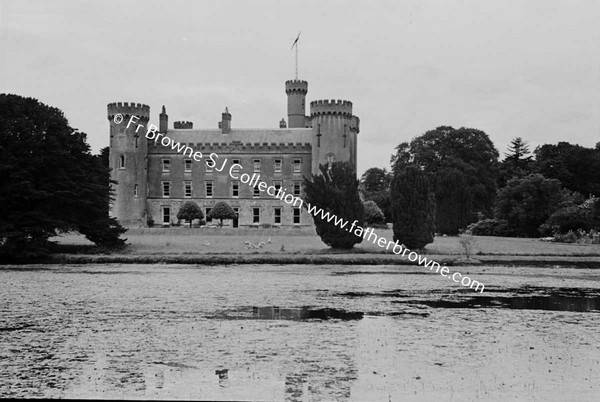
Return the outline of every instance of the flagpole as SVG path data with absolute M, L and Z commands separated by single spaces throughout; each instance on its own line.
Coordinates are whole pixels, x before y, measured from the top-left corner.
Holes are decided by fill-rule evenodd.
M 298 47 L 299 39 L 301 32 L 299 32 L 298 35 L 293 44 L 292 47 L 293 49 L 295 46 L 295 79 L 298 80 Z
M 296 42 L 295 53 L 295 77 L 297 81 L 298 79 L 298 42 Z

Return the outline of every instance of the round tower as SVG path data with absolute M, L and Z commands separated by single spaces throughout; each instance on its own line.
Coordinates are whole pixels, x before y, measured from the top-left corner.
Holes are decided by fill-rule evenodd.
M 107 104 L 108 117 L 110 125 L 110 133 L 109 164 L 111 171 L 111 179 L 118 183 L 110 185 L 114 192 L 114 200 L 111 206 L 110 215 L 116 218 L 123 226 L 146 226 L 147 176 L 147 141 L 145 137 L 148 127 L 150 112 L 150 107 L 145 104 L 123 102 Z M 132 116 L 136 117 L 131 124 L 127 127 Z
M 315 174 L 320 172 L 319 165 L 340 161 L 351 162 L 356 169 L 357 156 L 356 154 L 357 136 L 359 129 L 359 118 L 352 115 L 352 102 L 345 100 L 318 100 L 310 103 L 310 118 L 312 125 L 313 134 L 312 149 L 312 172 Z
M 288 128 L 306 128 L 305 105 L 305 100 L 308 90 L 308 85 L 307 81 L 301 80 L 288 80 L 285 84 L 286 93 L 288 97 Z

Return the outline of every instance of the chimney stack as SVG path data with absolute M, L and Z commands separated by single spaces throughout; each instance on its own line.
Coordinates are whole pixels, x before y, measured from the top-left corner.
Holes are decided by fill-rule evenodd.
M 227 106 L 224 113 L 222 113 L 222 120 L 219 125 L 221 129 L 223 134 L 228 134 L 231 130 L 231 115 L 229 112 Z

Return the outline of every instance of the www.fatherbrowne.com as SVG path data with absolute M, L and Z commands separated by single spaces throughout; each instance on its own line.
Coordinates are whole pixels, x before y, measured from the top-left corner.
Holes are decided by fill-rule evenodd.
M 372 228 L 364 228 L 357 225 L 357 219 L 348 227 L 348 221 L 307 202 L 298 197 L 291 194 L 286 194 L 283 188 L 277 188 L 260 180 L 260 174 L 253 173 L 251 177 L 247 172 L 237 176 L 244 167 L 236 163 L 231 165 L 229 169 L 230 177 L 266 193 L 271 196 L 281 200 L 292 206 L 300 208 L 304 206 L 310 214 L 327 222 L 332 222 L 339 227 L 348 231 L 387 250 L 391 248 L 393 253 L 407 258 L 412 262 L 416 262 L 421 265 L 441 275 L 450 278 L 455 282 L 483 293 L 485 285 L 455 271 L 451 276 L 449 268 L 418 254 L 402 245 L 377 235 Z M 156 125 L 150 124 L 145 135 L 147 139 L 156 141 L 162 136 L 160 143 L 166 147 L 171 146 L 172 149 L 185 155 L 189 150 L 189 156 L 199 162 L 204 157 L 200 151 L 195 151 L 190 147 L 174 141 L 163 133 L 158 133 Z M 206 161 L 207 166 L 213 168 L 219 172 L 223 171 L 227 163 L 227 158 L 223 162 L 220 168 L 216 167 L 219 156 L 215 153 L 211 153 Z M 139 119 L 135 116 L 131 116 L 126 128 L 132 124 L 136 124 Z M 120 124 L 123 120 L 123 115 L 117 114 L 114 118 L 115 123 Z M 144 125 L 138 124 L 136 132 Z

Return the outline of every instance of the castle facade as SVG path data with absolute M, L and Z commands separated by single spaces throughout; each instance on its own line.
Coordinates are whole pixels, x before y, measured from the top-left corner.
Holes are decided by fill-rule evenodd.
M 352 103 L 344 100 L 319 100 L 310 102 L 310 114 L 306 114 L 305 101 L 309 84 L 303 80 L 290 80 L 285 83 L 288 120 L 282 119 L 278 128 L 256 129 L 237 129 L 231 126 L 232 116 L 226 108 L 216 129 L 194 129 L 192 122 L 176 121 L 170 130 L 165 106 L 160 114 L 158 131 L 178 142 L 201 152 L 206 158 L 199 162 L 155 141 L 149 140 L 144 136 L 145 130 L 136 131 L 136 125 L 126 126 L 114 123 L 114 116 L 120 113 L 126 122 L 135 115 L 146 128 L 150 118 L 150 106 L 137 103 L 110 103 L 107 108 L 110 125 L 110 147 L 109 158 L 115 199 L 111 207 L 111 215 L 126 227 L 168 226 L 178 223 L 177 212 L 186 201 L 195 201 L 206 215 L 218 201 L 226 201 L 236 212 L 237 218 L 225 223 L 232 227 L 301 227 L 313 225 L 312 217 L 304 210 L 272 197 L 234 179 L 228 173 L 228 169 L 217 171 L 225 159 L 241 165 L 244 173 L 259 173 L 261 180 L 303 199 L 302 178 L 319 172 L 319 165 L 340 161 L 349 161 L 356 167 L 359 119 L 352 114 Z M 212 154 L 218 155 L 216 167 L 207 156 Z

